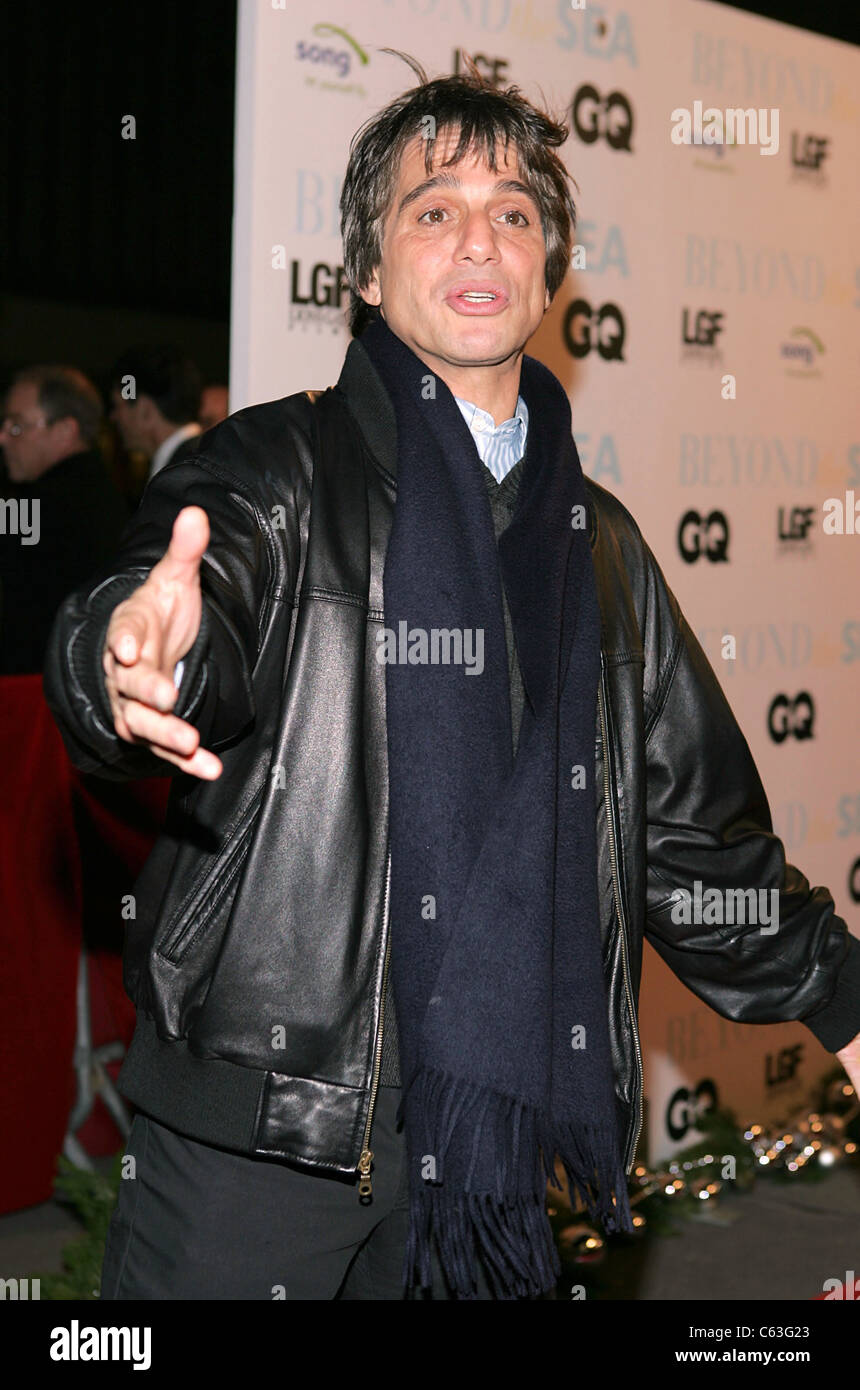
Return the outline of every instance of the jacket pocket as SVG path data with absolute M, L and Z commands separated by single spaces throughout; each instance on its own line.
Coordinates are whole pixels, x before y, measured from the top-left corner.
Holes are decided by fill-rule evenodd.
M 153 953 L 174 965 L 179 965 L 205 932 L 212 920 L 217 918 L 219 908 L 235 883 L 244 863 L 252 837 L 257 813 L 262 797 L 262 787 L 236 827 L 227 850 L 208 871 L 190 897 L 184 901 L 178 914 L 167 924 L 163 936 L 153 947 Z

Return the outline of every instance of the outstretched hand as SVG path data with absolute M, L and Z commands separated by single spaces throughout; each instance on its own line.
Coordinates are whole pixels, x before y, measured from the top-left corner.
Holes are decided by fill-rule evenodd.
M 103 656 L 105 680 L 116 732 L 124 741 L 144 745 L 161 758 L 202 779 L 215 780 L 224 769 L 217 756 L 199 746 L 199 733 L 194 726 L 170 713 L 179 695 L 172 676 L 176 663 L 189 651 L 199 632 L 202 610 L 200 564 L 209 542 L 209 522 L 205 511 L 196 505 L 183 508 L 175 519 L 168 548 L 162 559 L 153 567 L 144 583 L 114 609 L 107 632 Z

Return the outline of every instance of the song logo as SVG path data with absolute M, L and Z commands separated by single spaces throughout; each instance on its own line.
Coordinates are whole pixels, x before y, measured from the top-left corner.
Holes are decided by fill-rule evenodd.
M 669 1101 L 666 1114 L 666 1129 L 673 1141 L 679 1141 L 685 1137 L 690 1129 L 697 1127 L 699 1120 L 715 1109 L 718 1103 L 717 1087 L 714 1081 L 706 1078 L 700 1081 L 693 1092 L 683 1086 L 674 1092 Z
M 571 302 L 564 315 L 562 330 L 565 346 L 574 358 L 585 358 L 594 347 L 599 356 L 605 360 L 624 361 L 623 353 L 626 331 L 624 316 L 619 306 L 611 302 L 604 303 L 598 310 L 593 310 L 589 302 L 583 299 L 576 299 Z
M 312 27 L 312 33 L 320 37 L 335 37 L 345 42 L 348 47 L 337 47 L 299 40 L 296 45 L 296 58 L 301 62 L 307 62 L 332 71 L 342 78 L 349 75 L 353 62 L 357 60 L 362 67 L 369 63 L 368 55 L 352 36 L 343 28 L 327 22 L 319 22 Z
M 634 122 L 632 107 L 626 95 L 617 89 L 604 96 L 592 84 L 584 84 L 576 90 L 571 105 L 572 123 L 578 137 L 586 144 L 594 144 L 602 137 L 612 149 L 632 152 L 632 137 Z
M 678 546 L 682 559 L 690 565 L 703 557 L 714 563 L 727 562 L 730 535 L 729 524 L 725 513 L 719 510 L 713 510 L 704 517 L 698 511 L 689 510 L 682 516 L 678 531 Z
M 782 693 L 774 697 L 768 709 L 767 722 L 768 731 L 772 741 L 780 745 L 790 736 L 801 742 L 814 738 L 815 707 L 811 695 L 805 690 L 796 695 L 793 699 Z
M 816 360 L 825 353 L 825 347 L 819 336 L 808 327 L 797 327 L 792 330 L 789 340 L 784 341 L 780 346 L 780 356 L 789 362 L 800 364 L 797 369 L 786 367 L 786 374 L 793 376 L 819 376 L 821 372 L 815 369 Z

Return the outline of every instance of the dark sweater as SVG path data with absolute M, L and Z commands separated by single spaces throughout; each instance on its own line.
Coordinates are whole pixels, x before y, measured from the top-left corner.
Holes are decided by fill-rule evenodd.
M 487 467 L 485 473 L 496 540 L 512 519 L 523 468 L 522 458 L 499 484 Z M 384 1086 L 397 1086 L 401 1085 L 397 1029 L 390 973 L 384 1000 L 384 1020 L 380 1083 Z M 502 585 L 503 611 L 509 661 L 513 747 L 516 752 L 523 707 L 524 694 L 507 599 Z

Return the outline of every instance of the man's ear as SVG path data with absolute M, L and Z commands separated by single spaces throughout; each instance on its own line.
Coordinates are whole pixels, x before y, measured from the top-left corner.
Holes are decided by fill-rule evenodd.
M 545 312 L 549 309 L 551 302 L 551 297 L 548 287 L 545 290 Z
M 360 296 L 370 305 L 377 306 L 381 305 L 381 287 L 378 274 L 378 267 L 374 269 L 366 285 L 359 289 Z
M 74 449 L 81 451 L 86 447 L 80 436 L 78 423 L 74 417 L 64 417 L 58 422 L 59 428 L 57 432 L 64 450 Z

